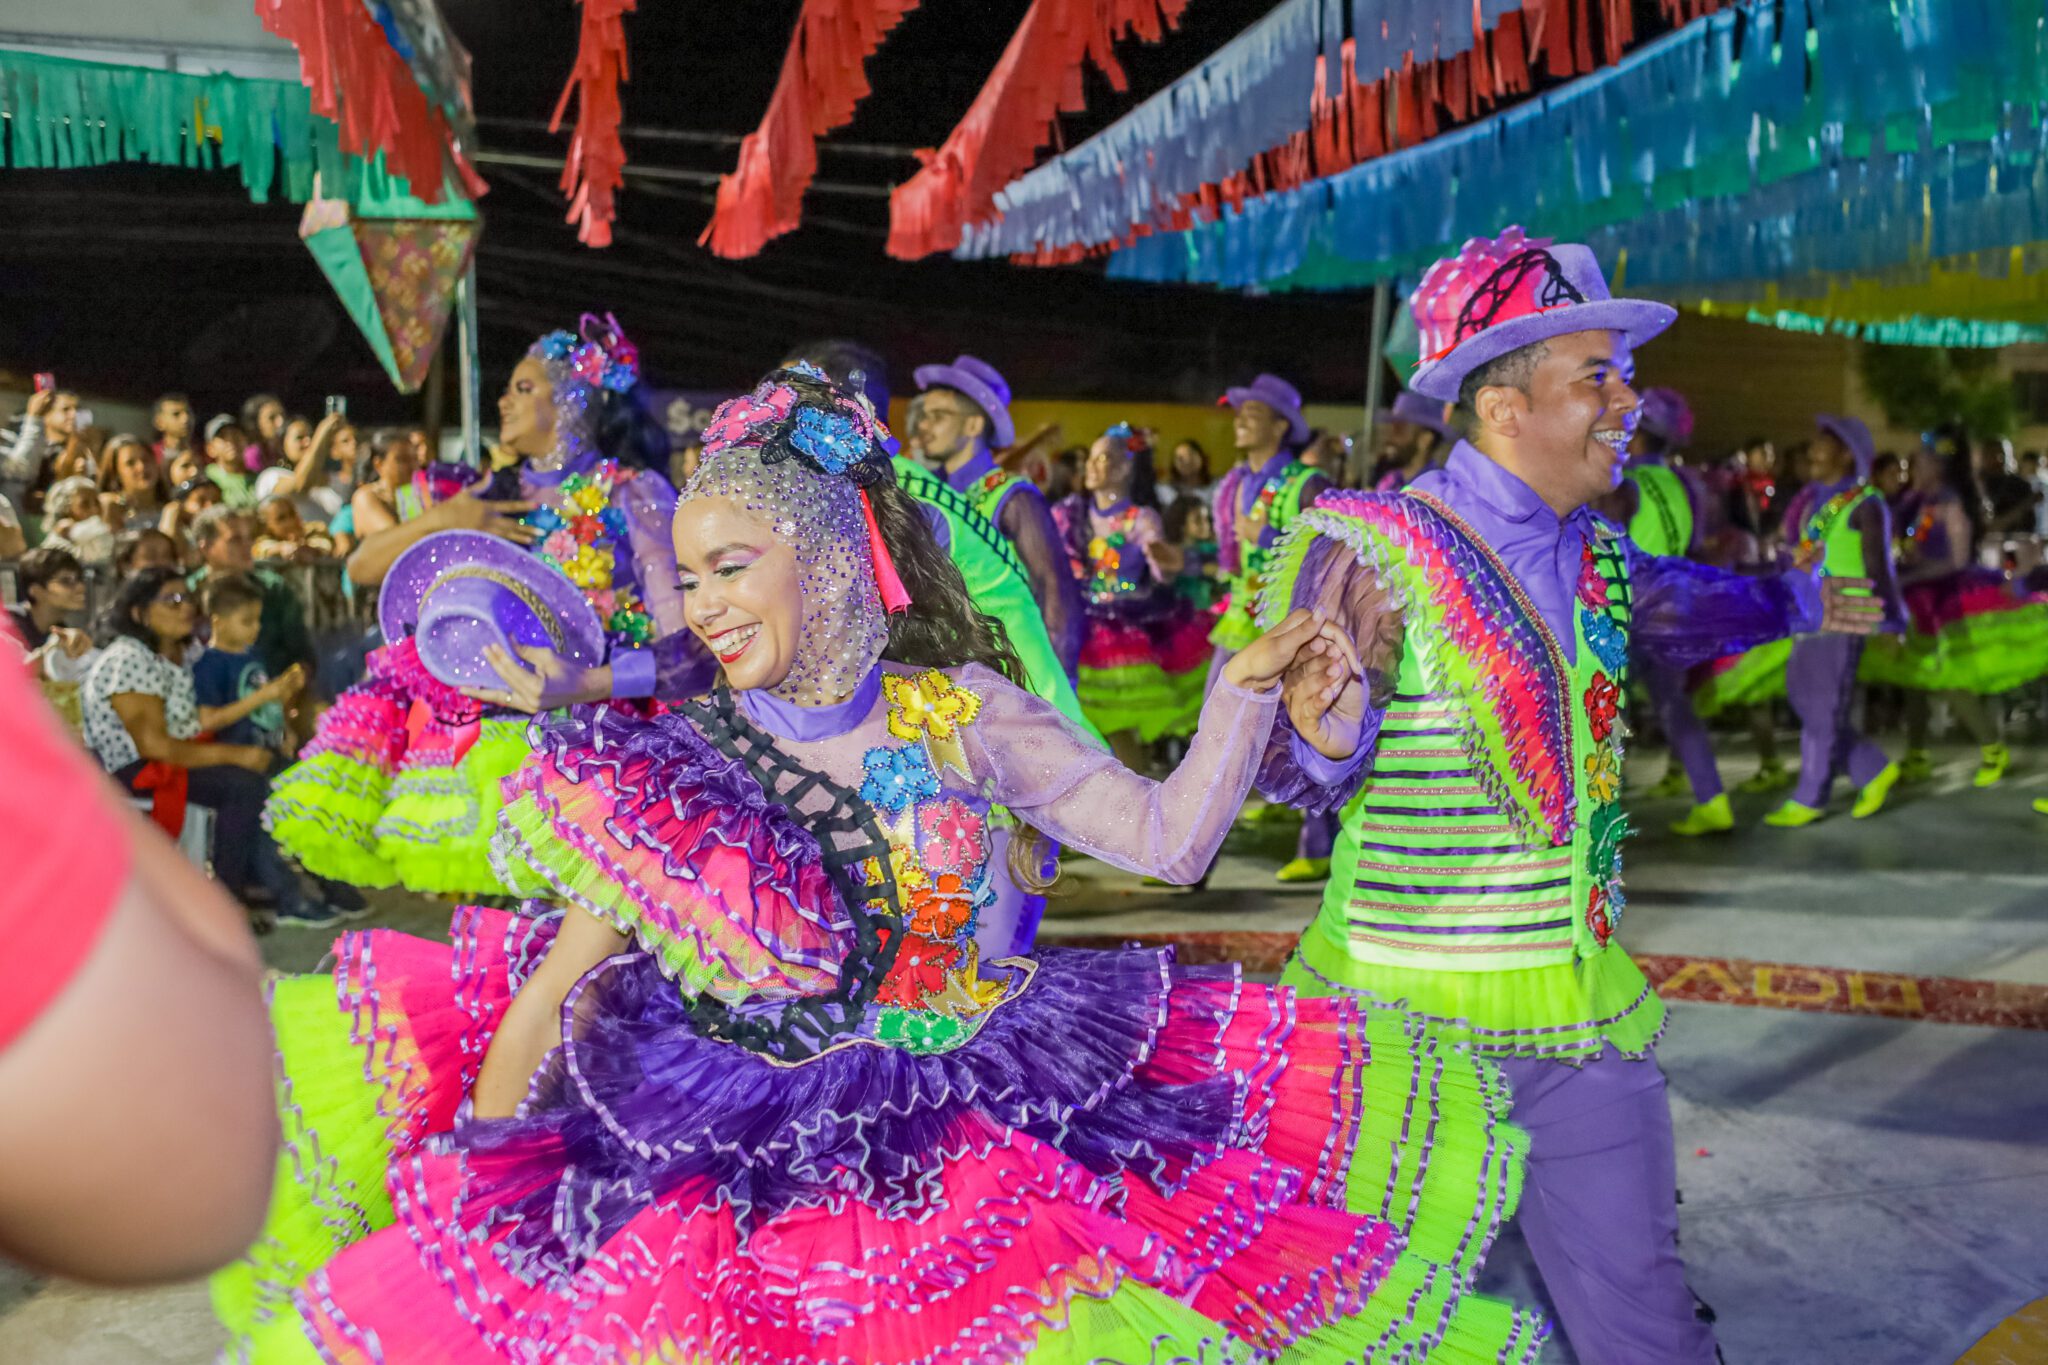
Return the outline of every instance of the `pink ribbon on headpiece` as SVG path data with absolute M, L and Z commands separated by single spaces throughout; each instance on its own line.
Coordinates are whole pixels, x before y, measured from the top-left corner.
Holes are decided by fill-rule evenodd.
M 902 581 L 881 533 L 870 497 L 866 489 L 861 489 L 860 494 L 877 584 L 886 613 L 895 614 L 907 610 L 911 604 L 911 597 Z

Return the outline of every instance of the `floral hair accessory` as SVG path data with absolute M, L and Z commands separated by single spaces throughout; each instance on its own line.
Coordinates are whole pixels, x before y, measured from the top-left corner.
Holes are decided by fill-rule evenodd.
M 1151 435 L 1145 429 L 1135 428 L 1127 421 L 1120 421 L 1105 429 L 1104 436 L 1124 442 L 1126 453 L 1132 456 L 1142 455 L 1150 452 L 1152 448 Z
M 641 380 L 637 347 L 628 340 L 613 314 L 601 316 L 583 314 L 577 333 L 559 329 L 544 336 L 532 349 L 537 356 L 558 366 L 579 383 L 618 393 L 630 392 Z
M 857 374 L 851 391 L 834 383 L 822 370 L 804 361 L 770 373 L 751 393 L 728 401 L 717 409 L 705 430 L 705 455 L 736 446 L 758 447 L 762 462 L 770 464 L 794 457 L 818 473 L 847 479 L 864 490 L 889 477 L 890 434 L 863 391 Z M 806 381 L 812 392 L 801 392 L 792 381 Z

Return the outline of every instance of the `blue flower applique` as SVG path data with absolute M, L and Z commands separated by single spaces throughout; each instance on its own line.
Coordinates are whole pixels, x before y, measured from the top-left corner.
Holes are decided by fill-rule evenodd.
M 1625 669 L 1628 659 L 1628 643 L 1622 628 L 1606 613 L 1581 610 L 1581 621 L 1586 641 L 1603 667 L 1611 674 L 1619 676 Z
M 919 744 L 893 748 L 875 747 L 863 755 L 864 778 L 860 789 L 861 798 L 871 806 L 893 817 L 917 802 L 930 799 L 939 795 L 940 787 L 923 746 Z
M 788 437 L 791 445 L 811 458 L 830 473 L 840 475 L 867 455 L 869 444 L 858 423 L 845 414 L 805 407 L 798 409 L 795 426 Z

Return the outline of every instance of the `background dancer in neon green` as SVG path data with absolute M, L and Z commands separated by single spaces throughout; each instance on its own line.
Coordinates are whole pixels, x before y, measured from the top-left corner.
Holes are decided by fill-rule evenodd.
M 1851 815 L 1864 819 L 1880 811 L 1900 771 L 1855 725 L 1852 710 L 1864 640 L 1839 635 L 1815 635 L 1795 640 L 1786 671 L 1787 694 L 1801 723 L 1801 770 L 1791 798 L 1765 819 L 1776 827 L 1801 827 L 1822 819 L 1835 775 L 1845 774 L 1858 791 Z M 1794 562 L 1818 563 L 1825 579 L 1870 581 L 1883 612 L 1883 629 L 1895 632 L 1903 627 L 1903 612 L 1891 559 L 1890 516 L 1883 499 L 1869 483 L 1875 456 L 1875 445 L 1865 424 L 1850 416 L 1822 415 L 1810 459 L 1815 481 L 1792 509 L 1800 534 Z
M 1400 494 L 1329 493 L 1275 547 L 1263 611 L 1276 618 L 1296 604 L 1331 610 L 1359 648 L 1350 677 L 1320 661 L 1332 705 L 1271 750 L 1259 784 L 1270 798 L 1344 813 L 1324 902 L 1283 979 L 1305 992 L 1404 1001 L 1482 1054 L 1500 1058 L 1532 1150 L 1522 1225 L 1579 1360 L 1595 1365 L 1714 1361 L 1715 1343 L 1686 1286 L 1676 1244 L 1675 1169 L 1663 1076 L 1651 1058 L 1664 1007 L 1614 936 L 1621 917 L 1620 703 L 1631 644 L 1673 666 L 1818 625 L 1867 631 L 1875 607 L 1801 573 L 1758 579 L 1637 552 L 1587 505 L 1615 487 L 1638 402 L 1623 379 L 1629 351 L 1668 327 L 1674 312 L 1660 304 L 1612 299 L 1589 249 L 1530 240 L 1513 228 L 1431 268 L 1413 302 L 1426 358 L 1411 387 L 1458 404 L 1470 440 Z

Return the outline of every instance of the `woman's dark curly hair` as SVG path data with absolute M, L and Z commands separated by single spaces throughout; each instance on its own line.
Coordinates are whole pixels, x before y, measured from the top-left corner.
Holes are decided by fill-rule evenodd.
M 123 581 L 106 609 L 104 632 L 107 637 L 126 636 L 139 641 L 154 653 L 161 649 L 161 640 L 146 622 L 148 610 L 165 586 L 181 580 L 183 576 L 174 568 L 155 567 L 138 571 Z
M 1019 687 L 1028 688 L 1028 675 L 1000 620 L 977 609 L 959 568 L 937 541 L 923 505 L 895 481 L 892 455 L 872 444 L 848 464 L 812 453 L 814 442 L 799 434 L 799 415 L 806 409 L 845 416 L 857 426 L 872 419 L 874 431 L 887 432 L 851 392 L 809 365 L 775 371 L 763 382 L 795 390 L 798 401 L 787 419 L 761 426 L 740 443 L 759 443 L 764 463 L 795 457 L 823 475 L 847 478 L 867 493 L 879 532 L 912 603 L 911 609 L 889 615 L 885 658 L 914 667 L 944 669 L 972 663 L 985 666 Z M 1044 839 L 1020 821 L 1008 856 L 1013 879 L 1029 893 L 1049 886 Z

